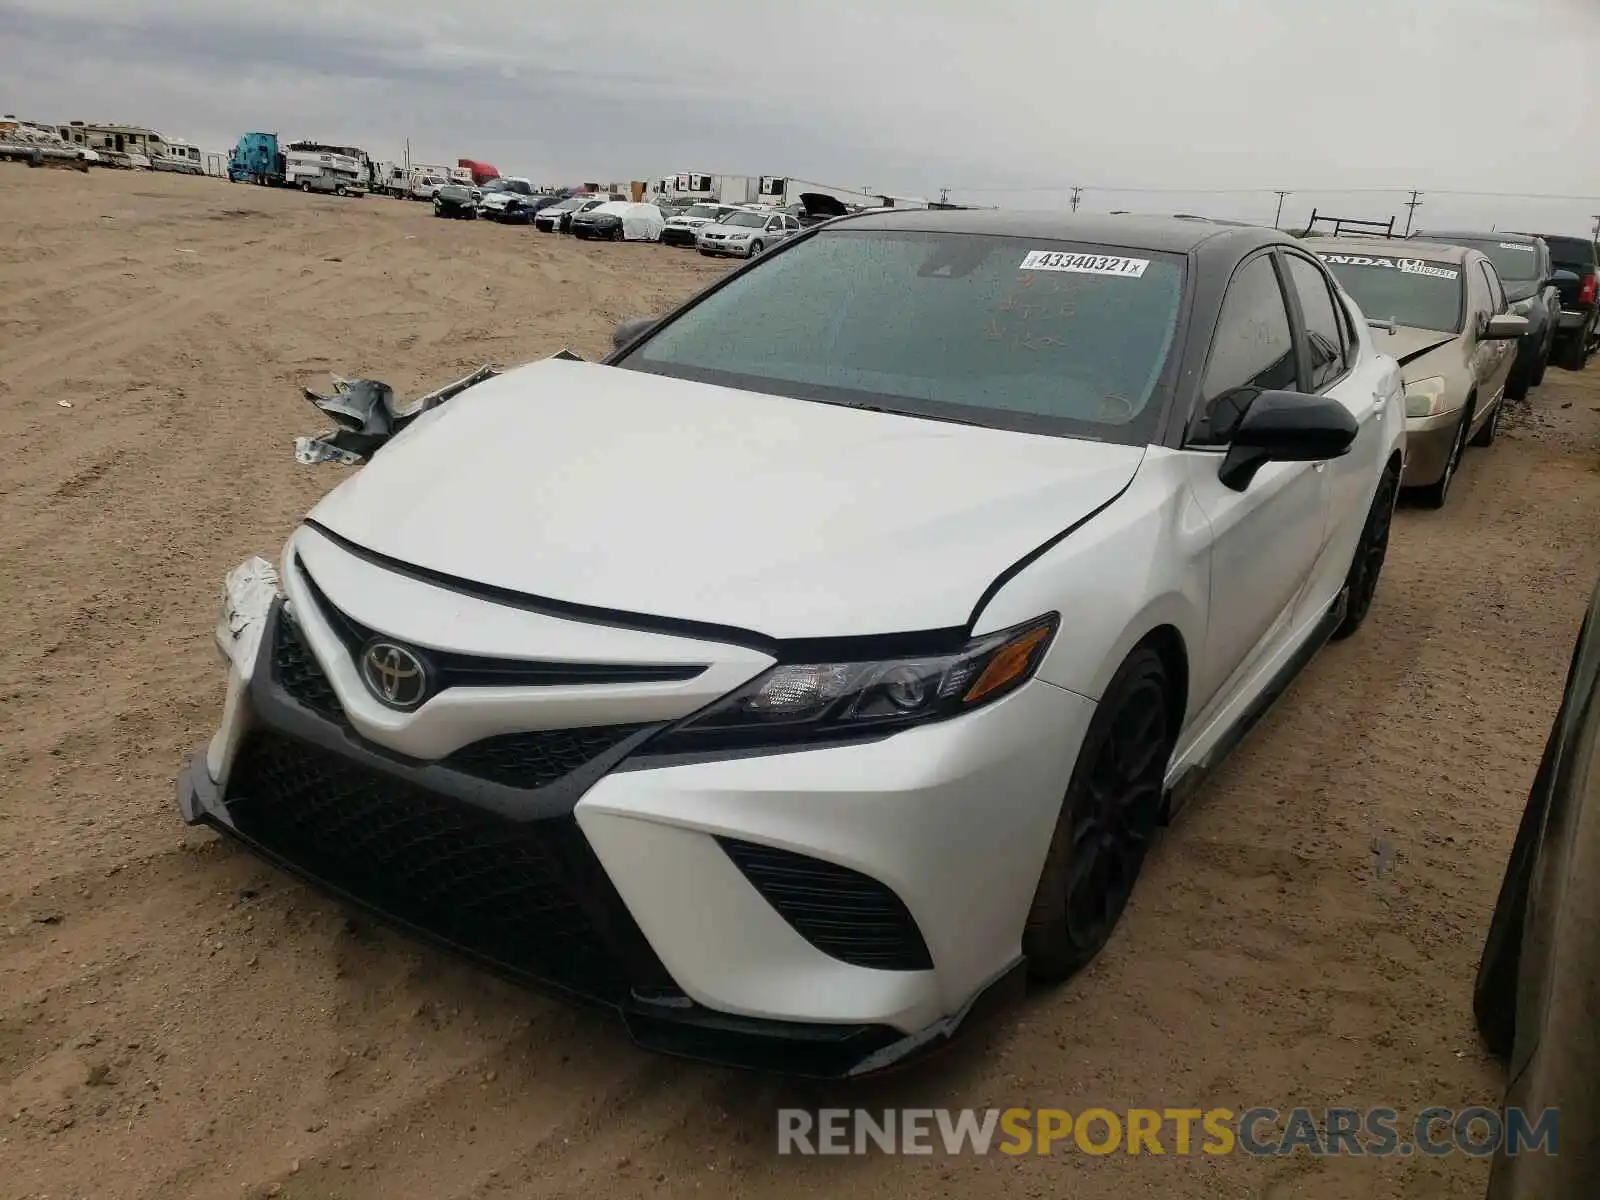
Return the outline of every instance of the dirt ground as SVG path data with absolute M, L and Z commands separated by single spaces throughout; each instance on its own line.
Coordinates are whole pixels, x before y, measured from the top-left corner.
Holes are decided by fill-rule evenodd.
M 1480 940 L 1600 555 L 1600 365 L 1583 377 L 1557 371 L 1489 451 L 1473 451 L 1447 511 L 1401 511 L 1375 611 L 1357 638 L 1326 650 L 1157 847 L 1127 920 L 1099 962 L 1067 987 L 1038 993 L 921 1069 L 857 1089 L 804 1087 L 647 1056 L 606 1019 L 526 994 L 360 920 L 176 816 L 171 780 L 219 715 L 222 678 L 210 634 L 221 574 L 249 552 L 275 553 L 298 516 L 342 474 L 292 462 L 292 438 L 322 427 L 297 390 L 339 373 L 378 375 L 409 394 L 487 361 L 508 365 L 563 348 L 601 354 L 617 319 L 656 310 L 723 270 L 691 253 L 644 245 L 578 245 L 520 228 L 435 221 L 424 206 L 384 199 L 336 200 L 187 178 L 0 168 L 0 1019 L 0 1197 L 406 1197 L 823 1197 L 1479 1197 L 1486 1179 L 1482 1160 L 1149 1157 L 779 1158 L 774 1110 L 781 1105 L 1154 1107 L 1451 1106 L 1496 1102 L 1501 1075 L 1474 1038 L 1468 1001 Z

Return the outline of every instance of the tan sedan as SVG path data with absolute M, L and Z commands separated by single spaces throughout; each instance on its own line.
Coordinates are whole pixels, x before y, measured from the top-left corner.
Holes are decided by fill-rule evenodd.
M 1467 445 L 1489 446 L 1496 437 L 1507 379 L 1515 359 L 1517 341 L 1527 329 L 1527 320 L 1513 313 L 1491 261 L 1480 250 L 1399 240 L 1316 239 L 1314 248 L 1369 322 L 1388 331 L 1376 335 L 1376 348 L 1398 359 L 1406 385 L 1407 451 L 1402 483 L 1431 507 L 1442 507 Z

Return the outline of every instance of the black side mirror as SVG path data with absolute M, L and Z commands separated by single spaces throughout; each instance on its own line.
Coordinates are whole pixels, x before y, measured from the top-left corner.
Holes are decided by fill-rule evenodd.
M 655 323 L 654 318 L 642 317 L 625 319 L 616 328 L 613 335 L 613 348 L 619 350 L 626 345 L 641 335 Z
M 1262 391 L 1256 395 L 1233 429 L 1229 448 L 1219 471 L 1219 480 L 1231 490 L 1244 491 L 1261 468 L 1269 462 L 1320 462 L 1347 454 L 1360 429 L 1352 413 L 1337 400 L 1285 391 Z

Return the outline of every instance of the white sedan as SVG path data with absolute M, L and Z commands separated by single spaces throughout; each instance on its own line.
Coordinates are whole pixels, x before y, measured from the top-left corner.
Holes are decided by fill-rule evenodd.
M 751 258 L 801 231 L 798 219 L 787 214 L 751 208 L 741 208 L 726 214 L 713 223 L 706 224 L 696 229 L 696 246 L 702 254 L 710 256 L 728 255 Z
M 613 1009 L 641 1044 L 721 1062 L 831 1076 L 869 1073 L 941 1045 L 972 1010 L 1025 976 L 1062 980 L 1100 951 L 1129 901 L 1152 835 L 1326 640 L 1351 634 L 1370 610 L 1384 558 L 1406 437 L 1401 375 L 1318 259 L 1274 231 L 1169 219 L 924 211 L 860 214 L 811 229 L 659 319 L 624 323 L 606 364 L 558 356 L 489 378 L 423 414 L 317 505 L 290 537 L 277 568 L 257 558 L 230 574 L 217 633 L 229 674 L 222 725 L 178 781 L 182 816 L 237 837 L 274 861 L 502 973 Z

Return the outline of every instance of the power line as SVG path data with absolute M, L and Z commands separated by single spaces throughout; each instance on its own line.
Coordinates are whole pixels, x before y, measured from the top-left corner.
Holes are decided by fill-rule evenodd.
M 1263 187 L 1237 188 L 1137 188 L 1109 186 L 1029 185 L 1005 186 L 985 185 L 976 187 L 951 186 L 951 192 L 976 193 L 1093 192 L 1138 195 L 1219 195 L 1276 194 L 1278 189 Z M 1429 189 L 1428 195 L 1582 202 L 1600 202 L 1600 195 L 1529 193 L 1456 189 Z M 1331 186 L 1289 189 L 1289 194 L 1307 193 L 1350 195 L 1408 194 L 1416 189 L 1400 186 L 1355 188 Z

